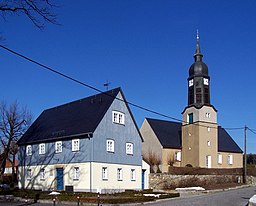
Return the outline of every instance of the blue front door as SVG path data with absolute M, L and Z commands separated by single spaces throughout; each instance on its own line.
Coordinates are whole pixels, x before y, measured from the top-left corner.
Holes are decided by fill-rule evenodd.
M 146 189 L 145 188 L 145 174 L 146 170 L 144 169 L 142 169 L 142 190 Z
M 57 190 L 64 190 L 63 174 L 63 168 L 57 168 L 56 170 L 56 174 L 57 186 Z

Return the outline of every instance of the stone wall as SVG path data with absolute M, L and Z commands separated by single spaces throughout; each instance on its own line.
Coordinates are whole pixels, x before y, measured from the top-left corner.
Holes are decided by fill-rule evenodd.
M 157 189 L 161 190 L 166 189 L 174 189 L 178 187 L 187 187 L 211 185 L 215 184 L 232 183 L 242 183 L 243 179 L 241 175 L 175 175 L 163 173 L 156 173 L 158 174 L 151 173 L 149 176 L 149 188 L 152 189 Z M 254 177 L 248 177 L 248 183 L 252 183 L 255 184 L 256 182 L 256 178 Z

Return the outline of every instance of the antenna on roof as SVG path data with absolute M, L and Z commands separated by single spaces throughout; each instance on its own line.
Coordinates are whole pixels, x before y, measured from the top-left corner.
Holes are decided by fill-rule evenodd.
M 108 91 L 109 87 L 110 83 L 111 84 L 107 79 L 106 84 L 105 82 L 103 86 L 106 87 L 106 91 Z

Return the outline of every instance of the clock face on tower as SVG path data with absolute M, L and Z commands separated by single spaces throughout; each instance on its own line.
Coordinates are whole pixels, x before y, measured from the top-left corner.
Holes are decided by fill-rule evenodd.
M 193 79 L 192 79 L 190 80 L 189 81 L 189 87 L 193 86 Z
M 209 85 L 209 80 L 206 78 L 204 78 L 204 85 Z

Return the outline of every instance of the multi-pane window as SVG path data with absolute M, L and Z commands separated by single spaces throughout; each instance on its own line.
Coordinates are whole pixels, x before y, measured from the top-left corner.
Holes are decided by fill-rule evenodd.
M 205 115 L 206 118 L 210 118 L 211 116 L 212 115 L 208 112 L 206 112 Z
M 181 161 L 181 152 L 179 151 L 177 152 L 175 152 L 175 160 L 177 161 Z
M 55 152 L 57 153 L 61 153 L 62 151 L 62 141 L 57 141 L 55 144 Z
M 39 144 L 39 154 L 45 154 L 45 145 L 46 144 L 43 143 Z
M 40 170 L 40 180 L 45 180 L 45 169 L 43 168 L 41 169 Z
M 132 156 L 133 152 L 133 143 L 126 143 L 126 154 L 131 154 Z
M 118 168 L 117 171 L 117 179 L 118 181 L 122 181 L 123 179 L 123 173 L 122 168 Z
M 233 155 L 228 155 L 228 164 L 231 165 L 233 164 Z
M 27 179 L 30 180 L 32 179 L 32 170 L 31 169 L 27 169 Z
M 107 167 L 103 167 L 102 170 L 102 179 L 104 180 L 108 180 L 108 174 Z
M 80 168 L 78 167 L 74 167 L 73 170 L 73 180 L 79 180 L 80 176 Z
M 73 139 L 72 142 L 72 151 L 79 151 L 79 139 Z
M 32 146 L 31 145 L 27 145 L 26 148 L 26 154 L 28 155 L 32 155 Z
M 108 139 L 106 142 L 106 150 L 109 152 L 114 152 L 114 140 L 112 140 Z
M 125 117 L 124 113 L 116 111 L 112 111 L 112 120 L 114 123 L 123 124 L 124 126 L 125 122 Z
M 222 164 L 222 154 L 218 154 L 218 164 Z
M 136 173 L 135 169 L 131 169 L 131 181 L 135 181 L 136 179 Z

